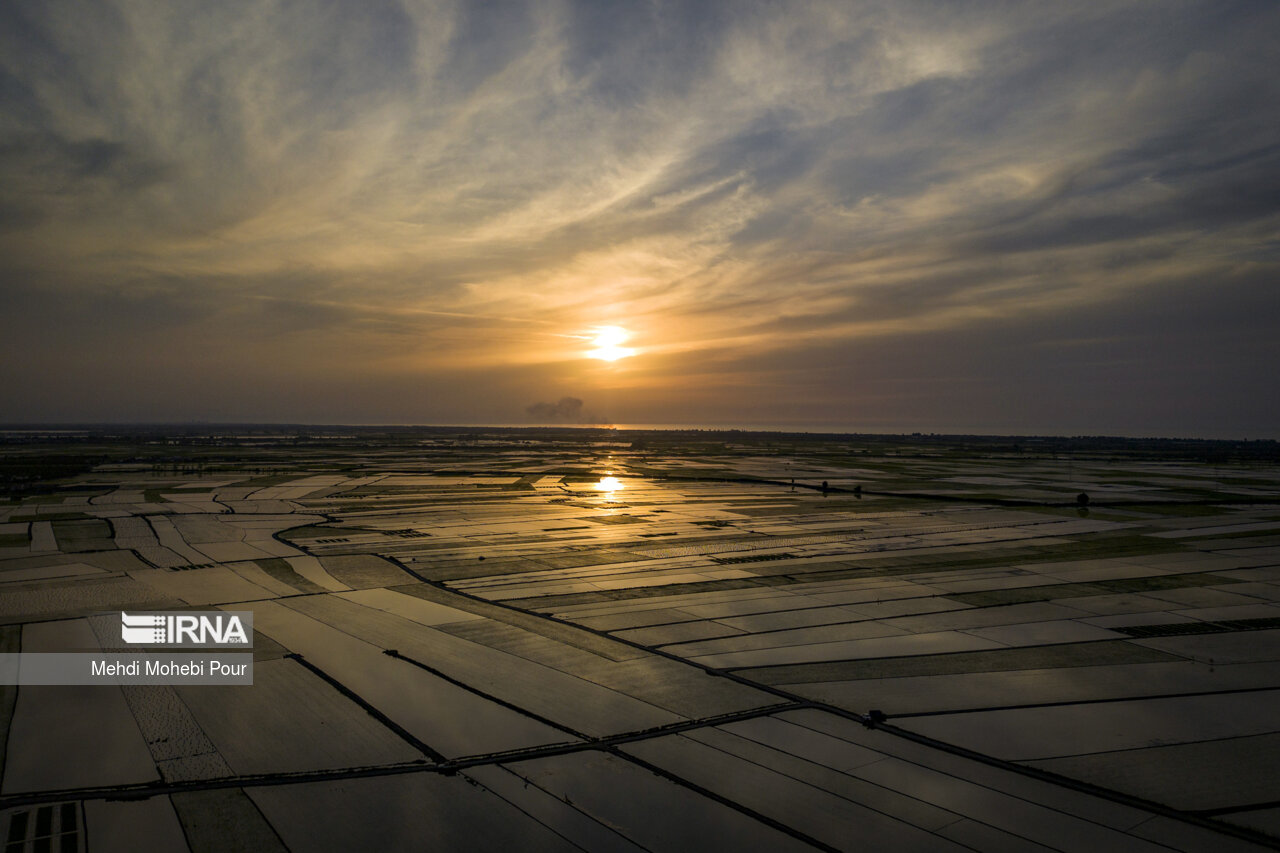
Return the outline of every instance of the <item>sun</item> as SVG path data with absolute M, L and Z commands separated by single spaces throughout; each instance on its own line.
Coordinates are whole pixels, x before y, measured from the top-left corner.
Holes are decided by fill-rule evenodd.
M 595 328 L 595 336 L 592 341 L 596 348 L 586 353 L 589 357 L 612 362 L 622 358 L 634 355 L 635 349 L 619 346 L 630 338 L 630 331 L 617 326 L 605 326 Z

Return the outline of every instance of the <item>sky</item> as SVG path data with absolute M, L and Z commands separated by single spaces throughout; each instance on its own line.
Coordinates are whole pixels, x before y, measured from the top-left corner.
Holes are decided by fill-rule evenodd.
M 1280 438 L 1280 3 L 1265 2 L 714 2 L 68 2 L 0 3 L 0 422 L 587 423 L 789 427 L 859 431 Z

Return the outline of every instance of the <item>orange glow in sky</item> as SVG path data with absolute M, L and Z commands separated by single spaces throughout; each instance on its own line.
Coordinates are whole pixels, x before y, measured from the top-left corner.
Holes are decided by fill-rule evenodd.
M 635 354 L 635 349 L 619 346 L 630 338 L 630 332 L 620 327 L 614 326 L 605 326 L 596 329 L 596 335 L 592 341 L 596 348 L 586 353 L 589 357 L 612 362 Z

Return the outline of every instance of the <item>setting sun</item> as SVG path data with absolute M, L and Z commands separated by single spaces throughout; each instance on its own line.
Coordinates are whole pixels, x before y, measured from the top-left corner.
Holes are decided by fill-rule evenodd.
M 596 329 L 596 335 L 592 342 L 597 348 L 586 353 L 590 357 L 611 362 L 635 354 L 635 349 L 619 346 L 630 338 L 630 331 L 616 326 L 605 326 Z

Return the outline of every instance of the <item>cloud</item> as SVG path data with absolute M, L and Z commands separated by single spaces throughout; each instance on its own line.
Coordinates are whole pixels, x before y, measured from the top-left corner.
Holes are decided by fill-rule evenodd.
M 317 365 L 380 389 L 427 375 L 452 389 L 454 418 L 499 416 L 484 399 L 532 369 L 550 386 L 580 389 L 617 416 L 672 421 L 751 411 L 780 387 L 805 387 L 818 352 L 912 339 L 924 352 L 964 338 L 994 322 L 1033 329 L 1048 318 L 1117 304 L 1159 306 L 1189 276 L 1216 283 L 1222 303 L 1247 304 L 1243 273 L 1275 276 L 1280 156 L 1274 142 L 1280 86 L 1270 71 L 1276 4 L 1177 0 L 1157 15 L 1143 2 L 978 5 L 922 2 L 645 3 L 618 10 L 594 2 L 228 4 L 70 1 L 0 6 L 0 258 L 13 274 L 0 283 L 14 307 L 0 328 L 28 368 L 7 370 L 0 419 L 36 419 L 62 386 L 57 412 L 77 412 L 72 378 L 43 364 L 85 363 L 113 351 L 149 350 L 214 383 L 220 364 Z M 640 356 L 606 368 L 583 359 L 563 342 L 607 323 L 631 328 Z M 197 395 L 198 382 L 174 381 L 156 363 L 131 374 L 152 390 L 155 409 Z M 400 398 L 363 395 L 347 421 L 402 411 Z M 856 394 L 826 388 L 833 410 L 865 416 Z M 673 395 L 640 398 L 621 392 L 666 383 Z M 214 405 L 249 416 L 231 387 Z M 830 408 L 799 400 L 787 415 Z M 1018 396 L 1046 393 L 1028 378 Z M 105 376 L 106 396 L 125 387 Z
M 584 410 L 584 403 L 581 399 L 565 396 L 555 403 L 543 402 L 536 403 L 526 408 L 526 413 L 541 422 L 552 423 L 581 424 L 597 424 L 608 423 L 607 419 L 600 418 L 593 414 Z

